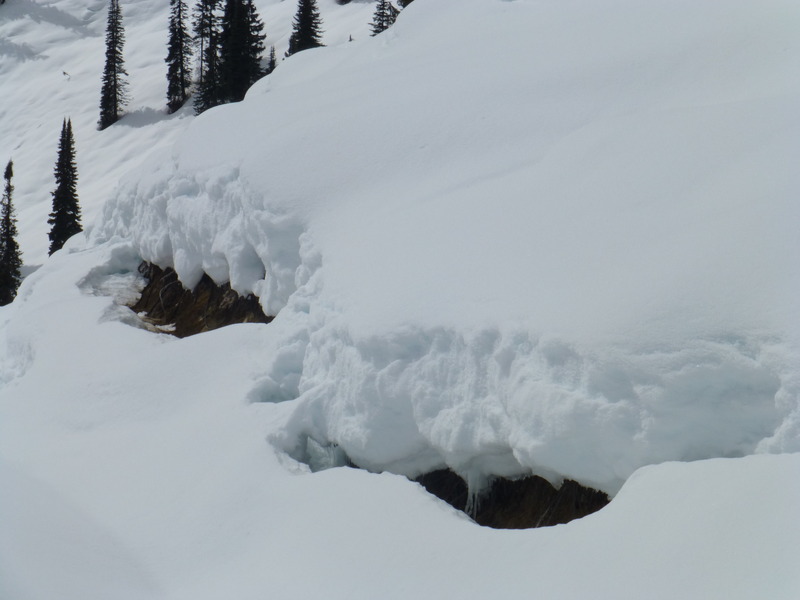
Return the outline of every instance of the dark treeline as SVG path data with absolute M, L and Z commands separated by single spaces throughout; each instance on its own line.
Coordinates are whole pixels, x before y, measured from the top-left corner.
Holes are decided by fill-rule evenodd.
M 248 88 L 259 78 L 272 72 L 277 65 L 274 45 L 264 59 L 266 32 L 253 0 L 199 0 L 190 12 L 186 0 L 170 0 L 166 62 L 167 66 L 167 111 L 171 113 L 181 109 L 192 96 L 196 114 L 218 105 L 242 100 Z M 125 37 L 120 0 L 109 0 L 106 34 L 106 58 L 102 81 L 99 126 L 101 130 L 118 121 L 127 102 L 127 73 L 124 63 L 123 50 Z M 323 46 L 323 26 L 316 0 L 299 0 L 285 57 L 307 49 Z M 384 31 L 393 24 L 400 10 L 388 0 L 378 0 L 370 27 L 373 36 Z M 397 0 L 400 8 L 407 6 L 413 0 Z M 347 4 L 351 0 L 337 0 L 341 4 Z
M 322 21 L 317 6 L 316 0 L 298 0 L 298 7 L 293 22 L 293 31 L 290 37 L 289 46 L 285 56 L 288 57 L 298 52 L 309 49 L 323 46 L 322 40 Z
M 218 105 L 242 100 L 249 86 L 268 72 L 262 65 L 265 38 L 264 25 L 257 12 L 252 0 L 224 0 L 224 6 L 220 0 L 199 0 L 195 9 L 193 26 L 194 40 L 198 53 L 198 75 L 194 99 L 194 107 L 197 114 Z

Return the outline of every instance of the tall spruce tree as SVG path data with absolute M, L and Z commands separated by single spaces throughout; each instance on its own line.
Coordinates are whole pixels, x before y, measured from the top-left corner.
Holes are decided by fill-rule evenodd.
M 298 7 L 293 22 L 293 31 L 290 37 L 288 50 L 285 55 L 287 57 L 304 50 L 317 47 L 324 46 L 321 41 L 322 33 L 322 21 L 317 6 L 316 0 L 298 0 Z
M 194 97 L 194 107 L 197 114 L 222 103 L 220 79 L 220 19 L 219 12 L 220 0 L 198 0 L 195 10 L 193 26 L 195 42 L 198 50 L 198 60 L 199 64 L 196 91 Z
M 14 188 L 12 184 L 13 170 L 13 163 L 10 159 L 4 171 L 4 180 L 5 180 L 0 209 L 0 307 L 12 302 L 15 297 L 21 281 L 21 268 L 22 264 L 21 253 L 16 239 L 17 235 L 16 220 L 13 204 L 13 192 Z
M 222 23 L 219 48 L 220 52 L 220 96 L 223 102 L 233 102 L 242 100 L 248 88 L 265 73 L 260 64 L 265 46 L 263 42 L 265 38 L 263 23 L 257 13 L 252 0 L 226 0 Z
M 265 76 L 273 72 L 277 66 L 275 47 L 271 45 L 268 59 L 267 64 L 265 68 Z
M 261 77 L 265 75 L 265 69 L 261 66 L 265 49 L 264 41 L 266 37 L 264 24 L 257 11 L 253 0 L 245 0 L 248 27 L 247 44 L 251 71 L 250 72 L 251 84 Z
M 389 0 L 379 0 L 373 16 L 373 20 L 370 24 L 371 30 L 371 35 L 374 36 L 384 31 L 393 25 L 400 11 L 393 6 Z
M 63 247 L 64 243 L 71 237 L 82 230 L 81 217 L 77 193 L 77 169 L 75 161 L 75 147 L 71 120 L 63 120 L 57 159 L 54 171 L 56 183 L 56 188 L 52 193 L 52 203 L 53 209 L 49 216 L 48 223 L 52 226 L 49 235 L 50 243 L 49 254 L 52 254 Z
M 167 74 L 168 85 L 167 90 L 167 106 L 170 113 L 174 112 L 183 106 L 188 98 L 191 84 L 191 65 L 192 45 L 193 41 L 187 26 L 188 12 L 185 0 L 170 0 L 170 9 L 168 51 L 165 61 L 168 65 Z
M 127 73 L 124 66 L 123 51 L 125 37 L 119 0 L 109 0 L 106 35 L 105 65 L 102 80 L 100 107 L 100 117 L 98 123 L 100 130 L 104 129 L 119 120 L 123 108 L 127 102 Z

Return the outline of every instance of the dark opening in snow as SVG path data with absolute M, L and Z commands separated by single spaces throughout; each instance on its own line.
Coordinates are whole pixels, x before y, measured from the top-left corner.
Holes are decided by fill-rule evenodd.
M 493 477 L 483 489 L 476 491 L 470 490 L 465 480 L 450 469 L 440 469 L 420 476 L 413 480 L 423 486 L 428 492 L 468 515 L 476 524 L 498 529 L 525 529 L 563 524 L 598 511 L 611 501 L 606 493 L 584 486 L 574 480 L 565 480 L 558 489 L 544 478 L 534 475 L 513 479 Z M 309 465 L 313 472 L 340 467 L 360 468 L 349 457 L 342 448 L 335 444 L 322 445 L 309 436 L 301 446 L 305 450 L 294 458 Z
M 269 323 L 274 317 L 265 315 L 256 296 L 252 295 L 243 297 L 230 288 L 229 284 L 217 285 L 209 276 L 204 275 L 198 284 L 191 290 L 185 289 L 172 268 L 162 269 L 155 265 L 144 262 L 139 266 L 139 271 L 148 281 L 137 302 L 130 307 L 138 313 L 149 323 L 162 331 L 170 333 L 178 337 L 184 337 L 236 323 Z
M 496 478 L 472 500 L 470 509 L 466 508 L 470 502 L 468 486 L 464 480 L 452 471 L 444 469 L 422 475 L 416 480 L 429 492 L 456 508 L 465 512 L 478 524 L 494 528 L 517 529 L 540 527 L 562 524 L 598 511 L 609 503 L 609 498 L 605 493 L 582 485 L 572 480 L 565 480 L 558 489 L 541 477 L 533 475 L 517 479 Z

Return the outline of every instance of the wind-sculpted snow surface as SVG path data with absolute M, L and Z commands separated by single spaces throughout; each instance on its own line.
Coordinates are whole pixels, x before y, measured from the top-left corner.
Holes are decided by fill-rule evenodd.
M 800 597 L 796 547 L 800 532 L 800 453 L 800 408 L 799 206 L 800 174 L 800 6 L 793 0 L 416 0 L 386 33 L 367 39 L 371 2 L 321 0 L 327 47 L 295 54 L 251 89 L 245 101 L 192 116 L 188 107 L 175 116 L 162 115 L 167 2 L 131 0 L 126 4 L 134 113 L 103 132 L 95 132 L 97 86 L 102 57 L 103 2 L 7 0 L 0 10 L 0 71 L 8 101 L 0 109 L 0 146 L 13 153 L 26 256 L 44 256 L 52 156 L 44 148 L 68 109 L 75 123 L 87 234 L 76 236 L 24 280 L 14 303 L 0 309 L 0 598 L 14 600 L 289 598 L 404 599 L 561 598 L 795 600 Z M 366 468 L 412 475 L 449 464 L 477 491 L 487 476 L 535 472 L 555 481 L 568 476 L 617 494 L 606 509 L 563 526 L 512 532 L 480 528 L 403 476 L 353 469 L 314 470 L 350 459 Z M 274 320 L 269 324 L 238 324 L 181 339 L 148 331 L 125 305 L 141 287 L 141 259 L 176 268 L 188 286 L 204 272 L 244 293 L 254 291 Z M 288 36 L 294 2 L 256 1 L 278 51 Z M 757 453 L 743 458 L 644 464 Z
M 629 355 L 618 348 L 605 348 L 606 356 L 588 353 L 555 338 L 536 338 L 524 332 L 479 331 L 465 334 L 445 329 L 413 330 L 354 339 L 346 328 L 331 326 L 314 333 L 306 351 L 301 388 L 302 403 L 276 439 L 293 453 L 304 450 L 292 445 L 305 434 L 338 443 L 356 463 L 376 470 L 387 469 L 415 476 L 446 464 L 480 485 L 482 475 L 515 475 L 531 471 L 558 479 L 563 475 L 612 492 L 639 466 L 672 458 L 690 460 L 713 456 L 738 456 L 755 452 L 758 442 L 772 435 L 784 416 L 776 405 L 777 395 L 789 393 L 781 388 L 780 365 L 771 364 L 767 350 L 759 349 L 756 356 L 727 343 L 699 340 L 684 348 Z
M 264 360 L 265 374 L 250 396 L 259 401 L 299 398 L 284 428 L 271 437 L 281 448 L 303 457 L 305 440 L 338 445 L 359 465 L 414 475 L 446 464 L 477 484 L 488 474 L 513 475 L 531 471 L 557 479 L 565 475 L 613 492 L 637 466 L 656 462 L 798 449 L 797 273 L 800 172 L 788 157 L 800 156 L 800 76 L 792 66 L 800 55 L 800 11 L 792 2 L 660 2 L 554 3 L 475 1 L 416 4 L 383 36 L 358 44 L 300 54 L 251 89 L 245 102 L 212 110 L 193 122 L 171 153 L 130 176 L 92 234 L 96 242 L 118 235 L 132 238 L 144 259 L 174 268 L 189 287 L 205 272 L 240 291 L 259 294 L 283 351 Z M 475 44 L 474 28 L 501 33 L 488 44 Z M 454 11 L 470 26 L 448 27 Z
M 300 240 L 304 226 L 296 215 L 261 204 L 260 197 L 246 187 L 236 168 L 223 168 L 204 173 L 181 174 L 153 181 L 147 179 L 135 180 L 123 190 L 119 199 L 106 205 L 104 215 L 113 235 L 133 240 L 144 259 L 164 267 L 173 267 L 186 288 L 195 287 L 204 272 L 218 283 L 229 282 L 234 289 L 243 295 L 254 293 L 260 296 L 266 314 L 276 314 L 296 289 L 295 278 L 300 265 Z M 157 176 L 159 167 L 154 166 Z

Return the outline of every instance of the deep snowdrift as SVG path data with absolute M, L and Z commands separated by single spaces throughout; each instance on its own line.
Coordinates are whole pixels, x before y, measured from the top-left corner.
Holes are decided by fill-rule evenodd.
M 320 3 L 330 16 L 331 47 L 295 55 L 252 89 L 245 101 L 194 118 L 162 115 L 164 3 L 131 1 L 129 43 L 138 46 L 130 116 L 104 133 L 93 132 L 102 35 L 102 3 L 6 1 L 0 70 L 15 100 L 0 107 L 0 144 L 14 144 L 23 245 L 29 262 L 45 261 L 0 313 L 0 599 L 21 600 L 107 598 L 454 598 L 519 597 L 535 591 L 552 598 L 798 598 L 795 546 L 800 535 L 800 454 L 772 455 L 800 450 L 800 337 L 797 330 L 798 183 L 800 8 L 788 1 L 417 0 L 383 36 L 343 43 L 372 5 Z M 410 474 L 449 464 L 478 488 L 486 475 L 536 472 L 554 479 L 571 476 L 618 494 L 607 509 L 565 526 L 522 532 L 485 531 L 397 475 L 338 468 L 312 474 L 298 459 L 324 463 L 331 442 L 364 467 Z M 149 333 L 123 304 L 142 284 L 135 271 L 142 258 L 175 267 L 189 286 L 203 271 L 243 292 L 256 291 L 276 318 L 270 325 L 238 325 L 181 340 Z M 63 108 L 71 110 L 77 133 L 82 199 L 90 230 L 44 261 L 51 170 Z M 258 5 L 277 44 L 285 39 L 293 3 L 264 1 Z M 59 57 L 69 57 L 72 91 L 53 92 Z M 763 455 L 647 466 L 656 462 L 754 454 Z
M 271 325 L 233 326 L 178 341 L 121 323 L 125 312 L 107 296 L 130 294 L 138 257 L 124 244 L 56 255 L 25 282 L 22 299 L 1 312 L 5 342 L 0 355 L 5 380 L 0 396 L 0 595 L 15 600 L 76 600 L 105 597 L 198 600 L 315 597 L 361 599 L 520 597 L 534 589 L 547 597 L 682 598 L 795 598 L 800 587 L 794 550 L 800 531 L 800 454 L 658 465 L 636 473 L 606 509 L 565 526 L 521 532 L 482 529 L 401 477 L 340 468 L 312 474 L 265 444 L 264 431 L 277 431 L 292 402 L 274 404 L 241 402 L 280 341 L 270 335 Z
M 800 78 L 789 66 L 800 51 L 795 33 L 800 14 L 792 3 L 655 2 L 554 3 L 471 1 L 414 5 L 388 34 L 360 43 L 300 54 L 251 89 L 244 103 L 219 108 L 194 121 L 172 150 L 131 174 L 92 232 L 94 243 L 120 236 L 131 240 L 143 258 L 175 269 L 188 287 L 204 272 L 242 292 L 257 292 L 282 341 L 279 356 L 264 358 L 266 376 L 252 398 L 265 401 L 300 398 L 285 428 L 275 436 L 280 446 L 301 456 L 305 437 L 340 445 L 360 466 L 413 474 L 446 464 L 478 483 L 485 474 L 533 472 L 570 477 L 613 491 L 640 465 L 657 462 L 797 449 L 797 357 L 791 329 L 797 322 L 797 202 L 800 174 L 788 158 L 800 154 L 800 123 L 796 109 Z M 474 44 L 475 28 L 498 35 L 490 44 Z M 450 32 L 455 12 L 463 24 Z

